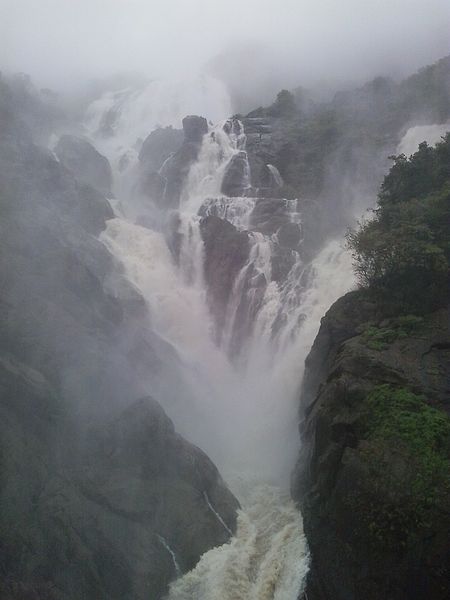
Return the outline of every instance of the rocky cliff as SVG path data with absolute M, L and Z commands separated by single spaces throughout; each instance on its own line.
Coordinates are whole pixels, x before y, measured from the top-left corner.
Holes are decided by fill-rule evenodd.
M 192 568 L 206 550 L 227 540 L 235 526 L 237 503 L 207 455 L 175 433 L 173 424 L 150 394 L 157 395 L 163 370 L 169 368 L 171 381 L 177 382 L 177 353 L 146 325 L 151 321 L 144 300 L 126 280 L 98 236 L 114 213 L 106 197 L 89 183 L 78 168 L 96 159 L 103 172 L 99 187 L 109 186 L 109 167 L 92 146 L 76 143 L 77 161 L 57 160 L 50 151 L 36 144 L 31 125 L 33 114 L 33 90 L 27 91 L 27 114 L 17 100 L 23 93 L 0 80 L 0 197 L 1 201 L 0 274 L 2 289 L 0 304 L 0 597 L 10 600 L 89 599 L 160 598 L 173 578 Z
M 293 493 L 302 508 L 312 559 L 308 597 L 328 600 L 429 598 L 442 600 L 450 593 L 450 356 L 449 301 L 450 233 L 447 225 L 450 214 L 450 136 L 448 132 L 433 148 L 423 141 L 412 156 L 398 155 L 381 185 L 373 217 L 346 235 L 360 289 L 343 297 L 327 312 L 306 363 L 301 410 L 302 453 L 293 478 Z M 448 59 L 408 80 L 402 87 L 416 86 L 423 77 L 442 68 L 448 74 Z
M 304 450 L 293 478 L 293 494 L 301 504 L 312 560 L 308 598 L 321 600 L 430 598 L 443 600 L 449 595 L 450 502 L 449 476 L 450 402 L 448 385 L 450 373 L 450 336 L 448 311 L 444 309 L 419 318 L 385 319 L 373 301 L 360 292 L 353 292 L 340 299 L 326 314 L 307 362 L 302 405 L 303 420 L 301 426 Z

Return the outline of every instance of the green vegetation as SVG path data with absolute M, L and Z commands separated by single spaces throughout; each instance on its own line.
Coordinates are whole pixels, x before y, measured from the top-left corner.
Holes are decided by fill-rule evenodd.
M 363 455 L 374 475 L 379 478 L 382 472 L 385 487 L 385 502 L 378 502 L 372 497 L 366 499 L 367 504 L 366 521 L 374 541 L 384 544 L 405 546 L 418 529 L 427 528 L 437 511 L 437 507 L 450 495 L 450 418 L 443 412 L 429 406 L 423 397 L 415 394 L 404 388 L 395 388 L 389 385 L 379 385 L 370 392 L 366 400 L 362 424 L 368 444 Z
M 292 117 L 296 115 L 298 111 L 294 95 L 289 91 L 284 89 L 279 92 L 275 101 L 268 109 L 268 115 L 275 117 Z
M 406 315 L 394 319 L 390 319 L 389 326 L 383 327 L 378 327 L 370 325 L 363 331 L 362 338 L 368 347 L 374 350 L 384 350 L 392 343 L 398 339 L 402 338 L 406 338 L 414 332 L 418 330 L 423 323 L 423 318 L 413 315 Z
M 356 273 L 362 286 L 370 288 L 386 306 L 399 313 L 408 311 L 425 312 L 445 305 L 448 300 L 448 276 L 450 260 L 450 133 L 434 149 L 425 143 L 420 144 L 418 152 L 409 158 L 403 155 L 394 158 L 394 164 L 382 185 L 373 219 L 360 224 L 359 230 L 347 232 L 347 241 L 353 255 Z

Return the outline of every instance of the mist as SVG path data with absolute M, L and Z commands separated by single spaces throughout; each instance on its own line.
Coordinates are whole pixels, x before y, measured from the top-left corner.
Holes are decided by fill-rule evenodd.
M 260 105 L 282 87 L 317 86 L 326 80 L 328 86 L 359 82 L 380 74 L 401 77 L 449 53 L 450 4 L 445 0 L 399 0 L 364 3 L 354 0 L 312 2 L 308 0 L 248 0 L 244 1 L 168 0 L 164 2 L 136 0 L 1 0 L 0 49 L 2 69 L 29 73 L 38 85 L 61 91 L 70 91 L 90 79 L 108 77 L 119 72 L 139 72 L 150 78 L 190 78 L 203 71 L 215 74 L 232 87 L 242 85 L 241 97 L 261 98 Z
M 447 424 L 450 338 L 444 281 L 450 259 L 447 223 L 450 175 L 450 0 L 137 0 L 0 0 L 0 571 L 1 600 L 343 600 L 348 598 L 434 600 L 450 597 L 444 538 L 449 514 Z

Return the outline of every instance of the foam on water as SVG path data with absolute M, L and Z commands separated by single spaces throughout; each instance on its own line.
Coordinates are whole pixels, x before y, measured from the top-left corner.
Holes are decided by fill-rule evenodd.
M 302 526 L 301 516 L 288 496 L 277 488 L 267 485 L 261 485 L 247 479 L 236 492 L 243 499 L 243 509 L 239 512 L 237 532 L 229 543 L 210 551 L 203 556 L 194 570 L 172 584 L 168 598 L 172 600 L 190 600 L 194 599 L 221 600 L 296 600 L 303 588 L 308 566 L 307 548 Z
M 333 301 L 353 286 L 353 277 L 349 258 L 339 241 L 329 241 L 310 264 L 303 264 L 299 253 L 285 282 L 281 285 L 271 280 L 273 239 L 259 232 L 250 232 L 251 251 L 248 261 L 237 278 L 227 309 L 226 329 L 220 348 L 215 343 L 213 323 L 207 304 L 203 268 L 203 247 L 199 227 L 200 214 L 215 214 L 230 221 L 240 230 L 248 227 L 250 214 L 255 205 L 256 198 L 226 198 L 221 192 L 222 179 L 229 162 L 236 153 L 245 151 L 245 134 L 239 121 L 231 120 L 212 128 L 204 138 L 197 162 L 191 168 L 180 202 L 180 232 L 182 241 L 178 265 L 174 260 L 162 232 L 135 224 L 117 209 L 115 219 L 110 220 L 101 238 L 122 266 L 126 277 L 141 293 L 149 307 L 151 327 L 175 348 L 183 366 L 190 404 L 168 411 L 180 433 L 204 449 L 217 465 L 241 503 L 237 533 L 227 544 L 206 553 L 193 571 L 184 575 L 171 586 L 170 600 L 296 600 L 303 587 L 308 565 L 308 554 L 301 516 L 288 496 L 289 475 L 298 453 L 298 397 L 305 359 L 320 325 L 320 319 Z M 251 325 L 239 361 L 230 356 L 230 342 L 243 298 Z M 296 200 L 285 200 L 285 207 L 292 222 L 301 222 Z M 204 501 L 219 521 L 223 521 L 206 496 Z

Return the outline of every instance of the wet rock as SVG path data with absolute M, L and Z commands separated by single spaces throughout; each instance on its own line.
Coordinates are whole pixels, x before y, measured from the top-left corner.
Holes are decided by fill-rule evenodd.
M 250 226 L 252 230 L 260 231 L 266 235 L 272 235 L 278 232 L 282 228 L 291 223 L 290 208 L 287 201 L 283 199 L 271 198 L 259 198 L 256 203 L 254 208 L 250 216 Z
M 417 449 L 407 443 L 399 428 L 392 436 L 371 433 L 375 422 L 366 420 L 371 413 L 370 394 L 381 388 L 384 394 L 398 392 L 405 398 L 412 394 L 435 415 L 450 413 L 446 383 L 449 376 L 448 350 L 450 343 L 447 312 L 443 310 L 425 316 L 405 333 L 394 318 L 387 318 L 366 292 L 351 292 L 336 302 L 322 320 L 321 328 L 308 357 L 302 395 L 301 422 L 303 450 L 293 478 L 293 494 L 302 506 L 305 529 L 312 555 L 308 597 L 319 600 L 349 600 L 389 598 L 395 600 L 428 598 L 443 600 L 449 595 L 448 538 L 450 509 L 444 464 L 450 457 L 444 446 L 440 450 L 443 462 L 434 482 L 427 486 L 425 504 L 420 494 L 420 482 L 430 465 L 424 467 Z M 385 336 L 386 343 L 374 342 L 373 333 Z
M 300 225 L 292 222 L 289 222 L 284 224 L 278 229 L 277 234 L 277 239 L 280 246 L 284 248 L 296 249 L 300 242 L 302 237 L 302 233 Z
M 147 172 L 151 172 L 158 171 L 169 156 L 180 148 L 184 139 L 183 131 L 169 127 L 155 129 L 149 134 L 143 143 L 139 153 L 139 160 L 143 169 Z
M 10 600 L 68 600 L 74 598 L 89 600 L 161 600 L 171 579 L 194 566 L 204 551 L 227 540 L 235 527 L 237 502 L 224 484 L 215 466 L 203 452 L 179 436 L 159 404 L 150 398 L 140 399 L 143 387 L 157 394 L 159 381 L 171 378 L 177 390 L 177 353 L 148 327 L 149 315 L 144 300 L 127 281 L 98 236 L 113 213 L 107 200 L 97 191 L 81 182 L 46 150 L 33 144 L 30 132 L 11 121 L 7 136 L 0 136 L 0 187 L 2 191 L 2 215 L 0 243 L 0 278 L 3 286 L 0 307 L 0 554 L 1 570 L 0 597 Z M 227 524 L 225 528 L 207 502 Z M 0 107 L 4 100 L 0 84 Z
M 244 196 L 249 186 L 249 169 L 246 151 L 241 151 L 232 157 L 226 168 L 222 181 L 221 192 L 226 195 L 232 197 Z
M 290 270 L 298 260 L 298 254 L 294 251 L 287 247 L 282 247 L 274 244 L 271 259 L 271 279 L 282 285 L 286 279 Z
M 184 117 L 182 122 L 185 139 L 186 142 L 194 142 L 192 143 L 200 144 L 204 135 L 208 132 L 208 124 L 206 118 L 199 116 L 192 115 Z
M 166 187 L 166 179 L 159 173 L 155 171 L 144 172 L 146 171 L 140 173 L 139 190 L 141 193 L 150 199 L 157 205 L 164 206 L 163 200 Z
M 230 222 L 215 216 L 207 216 L 200 221 L 201 233 L 205 248 L 205 278 L 208 289 L 208 299 L 211 310 L 215 318 L 216 325 L 217 339 L 220 340 L 225 321 L 227 305 L 231 295 L 234 281 L 249 257 L 249 240 L 247 232 L 237 230 Z
M 62 164 L 72 172 L 79 181 L 91 186 L 106 196 L 111 196 L 112 180 L 112 172 L 107 158 L 100 154 L 89 141 L 83 138 L 70 135 L 62 135 L 54 151 Z
M 283 180 L 277 168 L 274 165 L 268 164 L 263 167 L 260 180 L 263 189 L 266 190 L 266 196 L 271 194 L 277 197 L 276 193 L 283 185 Z
M 170 581 L 193 567 L 204 552 L 227 541 L 230 534 L 208 505 L 206 497 L 230 530 L 235 530 L 237 502 L 223 483 L 217 470 L 204 453 L 176 434 L 172 423 L 153 399 L 145 398 L 134 403 L 105 425 L 94 426 L 87 436 L 83 454 L 77 451 L 78 430 L 64 412 L 54 389 L 41 374 L 22 363 L 2 355 L 0 359 L 0 397 L 2 470 L 0 478 L 1 530 L 0 550 L 5 572 L 0 583 L 0 597 L 17 600 L 26 596 L 41 600 L 80 597 L 90 600 L 160 600 Z
M 166 160 L 160 173 L 166 182 L 162 203 L 165 208 L 171 209 L 178 208 L 182 189 L 188 174 L 191 166 L 197 158 L 199 153 L 203 136 L 207 133 L 208 129 L 207 121 L 203 117 L 195 116 L 187 116 L 183 120 L 184 141 L 182 145 L 170 158 Z
M 190 142 L 184 142 L 181 148 L 164 164 L 164 168 L 160 171 L 166 182 L 166 186 L 163 201 L 165 208 L 178 208 L 182 189 L 189 172 L 191 166 L 197 159 L 200 147 L 198 143 Z

